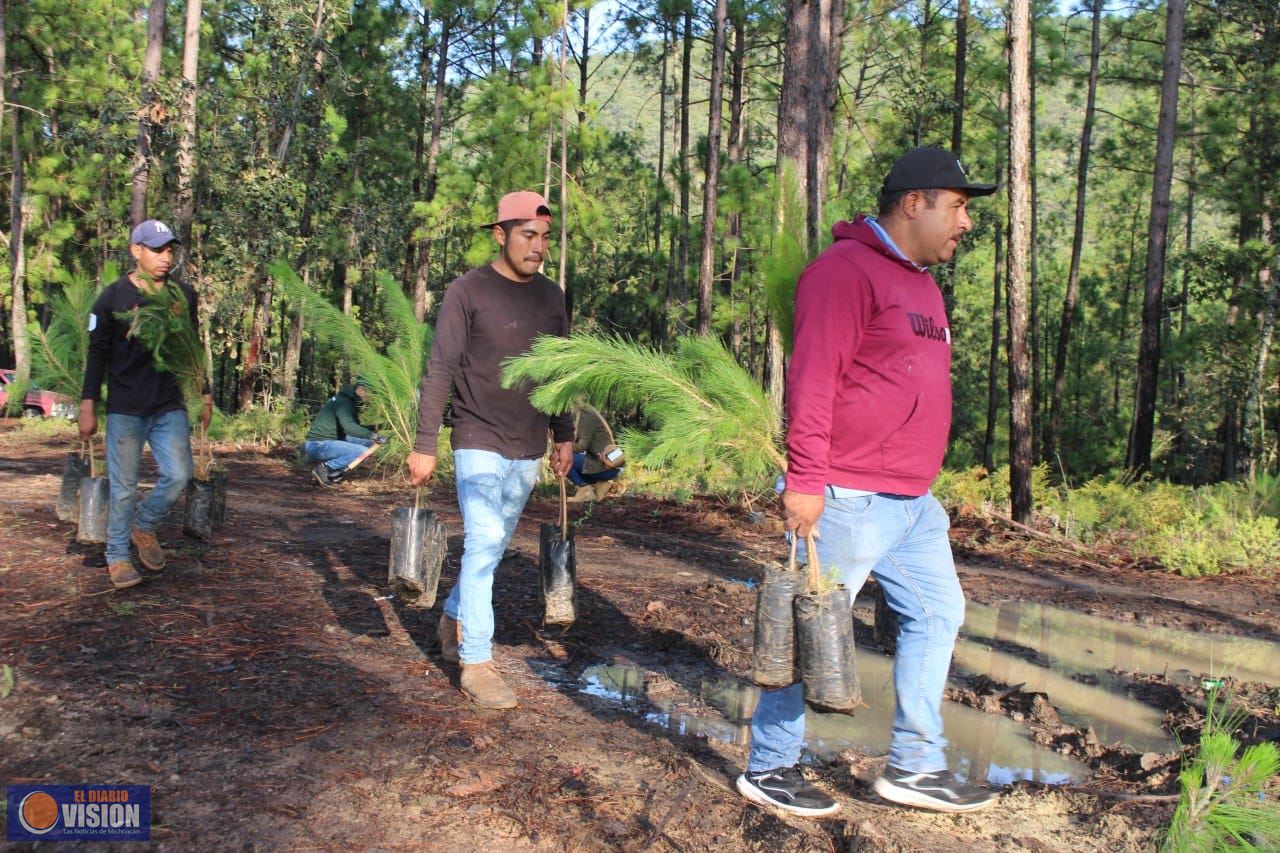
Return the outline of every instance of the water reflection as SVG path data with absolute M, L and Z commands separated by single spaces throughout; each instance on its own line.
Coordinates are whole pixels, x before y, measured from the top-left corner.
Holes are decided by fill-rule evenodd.
M 1272 683 L 1280 682 L 1280 644 L 1248 638 L 1203 634 L 1110 620 L 1038 604 L 1007 602 L 996 608 L 970 603 L 952 665 L 1033 692 L 1044 692 L 1066 721 L 1077 726 L 1093 726 L 1103 743 L 1121 742 L 1138 751 L 1169 752 L 1176 746 L 1162 728 L 1163 712 L 1131 697 L 1126 684 L 1110 672 L 1114 669 L 1166 675 L 1191 681 L 1205 674 Z
M 1123 743 L 1136 751 L 1170 752 L 1177 746 L 1162 726 L 1163 710 L 1140 702 L 1110 670 L 1137 671 L 1196 681 L 1206 674 L 1280 685 L 1280 644 L 1246 638 L 1201 634 L 1109 620 L 1038 604 L 1007 602 L 995 608 L 971 602 L 952 666 L 1026 691 L 1045 693 L 1068 724 L 1093 727 L 1102 743 Z M 578 685 L 565 684 L 563 673 L 539 672 L 562 689 L 575 689 L 621 705 L 654 725 L 681 735 L 690 734 L 744 745 L 749 744 L 749 722 L 759 694 L 758 688 L 732 680 L 702 680 L 696 702 L 680 705 L 650 687 L 641 668 L 601 665 L 587 669 Z M 947 702 L 942 709 L 954 769 L 967 776 L 1003 785 L 1021 778 L 1057 785 L 1086 778 L 1088 770 L 1079 763 L 1033 744 L 1025 727 L 1008 718 Z M 809 757 L 826 757 L 849 748 L 870 755 L 886 754 L 893 710 L 892 659 L 868 650 L 858 660 L 865 704 L 854 717 L 806 711 L 806 749 Z
M 702 680 L 700 687 L 701 708 L 679 706 L 660 696 L 646 696 L 646 673 L 639 668 L 599 665 L 584 671 L 581 691 L 617 703 L 656 725 L 677 734 L 691 734 L 746 746 L 749 742 L 749 722 L 759 694 L 758 688 L 731 680 Z M 982 778 L 999 785 L 1023 779 L 1058 785 L 1086 778 L 1087 772 L 1083 765 L 1035 745 L 1022 726 L 998 714 L 987 714 L 952 703 L 944 703 L 943 716 L 954 767 L 969 778 Z M 806 752 L 809 757 L 828 757 L 848 748 L 870 755 L 886 755 L 893 709 L 892 660 L 871 652 L 858 658 L 866 706 L 852 716 L 806 711 Z

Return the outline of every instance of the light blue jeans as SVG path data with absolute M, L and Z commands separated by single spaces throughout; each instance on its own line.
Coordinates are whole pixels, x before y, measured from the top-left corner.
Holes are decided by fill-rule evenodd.
M 324 462 L 331 471 L 342 471 L 373 444 L 372 440 L 349 436 L 342 440 L 306 440 L 303 445 L 304 454 L 311 461 Z
M 108 539 L 105 550 L 108 564 L 129 559 L 131 527 L 147 532 L 154 532 L 182 493 L 193 474 L 189 421 L 185 409 L 176 409 L 146 417 L 123 414 L 108 414 L 106 424 L 106 448 L 109 483 Z M 159 478 L 145 499 L 134 509 L 143 444 L 149 444 L 159 471 Z
M 460 661 L 469 664 L 483 663 L 491 659 L 494 624 L 492 593 L 494 575 L 538 477 L 541 459 L 507 459 L 494 452 L 474 449 L 458 449 L 453 452 L 458 499 L 464 526 L 464 547 L 458 579 L 444 605 L 444 613 L 462 624 L 462 636 L 459 648 Z
M 935 772 L 947 769 L 941 712 L 941 704 L 955 640 L 964 617 L 964 597 L 957 577 L 948 539 L 949 517 L 931 493 L 914 499 L 880 495 L 837 496 L 846 491 L 828 487 L 816 543 L 824 574 L 834 567 L 853 598 L 871 573 L 884 590 L 888 605 L 900 615 L 894 670 L 896 705 L 890 742 L 889 765 L 910 772 Z M 758 771 L 794 765 L 800 758 L 804 733 L 803 685 L 798 685 L 762 693 L 752 720 L 752 739 L 748 770 Z

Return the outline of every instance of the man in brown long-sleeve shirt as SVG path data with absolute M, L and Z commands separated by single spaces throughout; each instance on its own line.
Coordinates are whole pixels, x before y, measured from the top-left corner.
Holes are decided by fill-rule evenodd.
M 421 388 L 418 432 L 408 463 L 412 485 L 424 484 L 435 470 L 438 433 L 444 408 L 452 392 L 452 443 L 458 499 L 464 523 L 464 551 L 457 583 L 446 600 L 437 632 L 445 659 L 462 663 L 461 689 L 478 705 L 489 708 L 516 707 L 517 698 L 493 666 L 491 646 L 494 629 L 492 598 L 493 576 L 536 481 L 550 426 L 555 447 L 551 462 L 555 474 L 565 477 L 572 463 L 573 427 L 570 413 L 549 417 L 529 404 L 529 386 L 501 387 L 502 361 L 527 352 L 537 335 L 567 335 L 568 327 L 563 291 L 538 271 L 548 249 L 551 215 L 544 198 L 530 191 L 505 195 L 499 202 L 497 221 L 489 225 L 500 250 L 493 263 L 469 271 L 448 286 L 436 325 L 435 341 Z

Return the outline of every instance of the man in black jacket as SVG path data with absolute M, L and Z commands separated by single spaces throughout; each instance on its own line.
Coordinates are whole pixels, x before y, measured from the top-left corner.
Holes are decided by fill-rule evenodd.
M 193 472 L 189 423 L 183 396 L 174 375 L 158 370 L 144 344 L 127 336 L 129 324 L 117 315 L 134 310 L 143 299 L 163 289 L 172 265 L 175 235 L 162 221 L 148 220 L 132 229 L 130 251 L 137 264 L 134 270 L 106 287 L 96 298 L 88 323 L 90 337 L 78 424 L 81 437 L 87 441 L 97 430 L 96 406 L 105 377 L 108 389 L 106 450 L 110 489 L 106 556 L 111 583 L 120 590 L 142 582 L 130 559 L 130 541 L 137 547 L 140 560 L 147 569 L 157 572 L 165 567 L 165 555 L 154 533 L 186 486 Z M 154 488 L 134 509 L 143 444 L 149 444 L 160 474 Z M 200 422 L 206 429 L 212 416 L 212 396 L 206 388 Z M 195 293 L 184 284 L 192 325 L 198 325 Z

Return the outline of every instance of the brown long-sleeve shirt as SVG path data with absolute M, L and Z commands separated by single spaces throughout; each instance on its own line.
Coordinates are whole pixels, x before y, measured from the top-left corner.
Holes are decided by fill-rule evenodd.
M 510 459 L 532 459 L 545 455 L 547 430 L 550 425 L 555 442 L 573 441 L 572 415 L 568 412 L 552 417 L 537 411 L 529 402 L 530 384 L 521 384 L 508 389 L 501 386 L 502 361 L 526 353 L 538 335 L 566 335 L 569 328 L 561 289 L 540 273 L 524 284 L 508 279 L 487 265 L 466 272 L 447 287 L 436 324 L 434 344 L 421 387 L 415 451 L 435 455 L 443 410 L 452 392 L 452 448 L 489 450 Z

